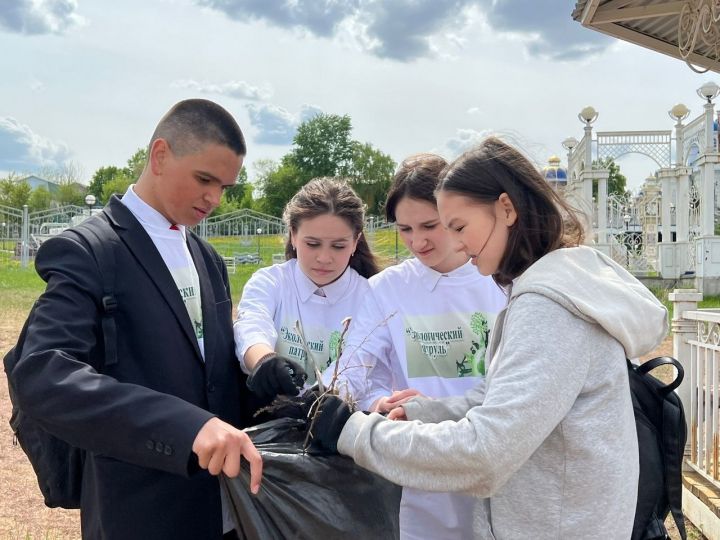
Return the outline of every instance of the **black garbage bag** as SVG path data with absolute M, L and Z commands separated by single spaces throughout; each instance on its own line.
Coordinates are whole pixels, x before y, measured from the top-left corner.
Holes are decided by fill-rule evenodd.
M 347 539 L 399 539 L 399 511 L 401 488 L 355 464 L 352 459 L 336 454 L 328 455 L 302 451 L 307 431 L 307 421 L 299 419 L 282 418 L 264 423 L 246 430 L 263 457 L 263 479 L 259 495 L 252 495 L 249 490 L 249 468 L 245 461 L 240 475 L 236 478 L 221 477 L 221 484 L 232 502 L 232 512 L 239 538 L 243 540 L 306 539 L 320 540 Z

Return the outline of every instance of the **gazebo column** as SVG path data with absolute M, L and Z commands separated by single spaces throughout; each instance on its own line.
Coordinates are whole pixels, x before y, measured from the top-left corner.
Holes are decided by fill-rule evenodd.
M 701 201 L 701 236 L 710 236 L 714 235 L 715 190 L 715 167 L 718 162 L 718 153 L 712 152 L 701 157 L 698 162 L 701 170 L 702 179 L 700 195 Z
M 687 242 L 689 239 L 689 186 L 691 169 L 686 167 L 680 167 L 676 169 L 677 173 L 677 195 L 676 218 L 676 242 Z
M 598 184 L 597 213 L 597 221 L 598 243 L 603 244 L 607 242 L 607 218 L 608 184 L 609 171 L 605 169 L 597 171 L 599 173 L 606 173 L 597 177 Z
M 676 204 L 672 197 L 672 182 L 675 178 L 675 169 L 661 169 L 658 174 L 661 181 L 661 223 L 662 243 L 669 243 L 672 241 L 671 222 L 672 219 L 671 204 Z

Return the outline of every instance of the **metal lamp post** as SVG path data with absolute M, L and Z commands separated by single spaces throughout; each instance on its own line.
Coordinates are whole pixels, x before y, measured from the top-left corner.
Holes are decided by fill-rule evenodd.
M 93 207 L 96 203 L 96 197 L 92 194 L 88 194 L 87 196 L 86 194 L 84 201 L 86 205 L 88 208 L 88 218 L 92 215 L 91 211 Z
M 260 255 L 260 236 L 262 233 L 262 228 L 257 227 L 259 228 L 256 229 L 257 245 L 257 252 L 258 258 Z

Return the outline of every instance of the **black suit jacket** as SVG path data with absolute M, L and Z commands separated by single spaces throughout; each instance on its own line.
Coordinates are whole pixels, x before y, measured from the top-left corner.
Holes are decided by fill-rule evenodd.
M 205 361 L 202 357 L 187 312 L 172 276 L 153 243 L 134 215 L 115 197 L 101 214 L 90 219 L 107 219 L 118 235 L 111 240 L 116 260 L 117 338 L 117 364 L 105 366 L 101 318 L 102 285 L 97 265 L 88 246 L 71 230 L 44 242 L 36 257 L 36 270 L 48 284 L 33 313 L 20 361 L 11 374 L 21 408 L 51 433 L 88 452 L 83 475 L 81 509 L 83 537 L 91 539 L 213 539 L 222 537 L 221 507 L 218 480 L 199 468 L 190 447 L 203 424 L 214 416 L 239 426 L 240 412 L 239 365 L 234 353 L 231 306 L 227 273 L 220 257 L 209 245 L 188 231 L 188 243 L 200 280 L 204 332 Z

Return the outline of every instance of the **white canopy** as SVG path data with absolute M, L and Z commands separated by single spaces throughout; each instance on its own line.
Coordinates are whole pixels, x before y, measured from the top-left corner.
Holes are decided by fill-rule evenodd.
M 685 61 L 694 69 L 701 72 L 709 70 L 720 72 L 720 3 L 716 0 L 578 0 L 572 15 L 573 19 L 585 26 L 619 39 L 634 43 Z

